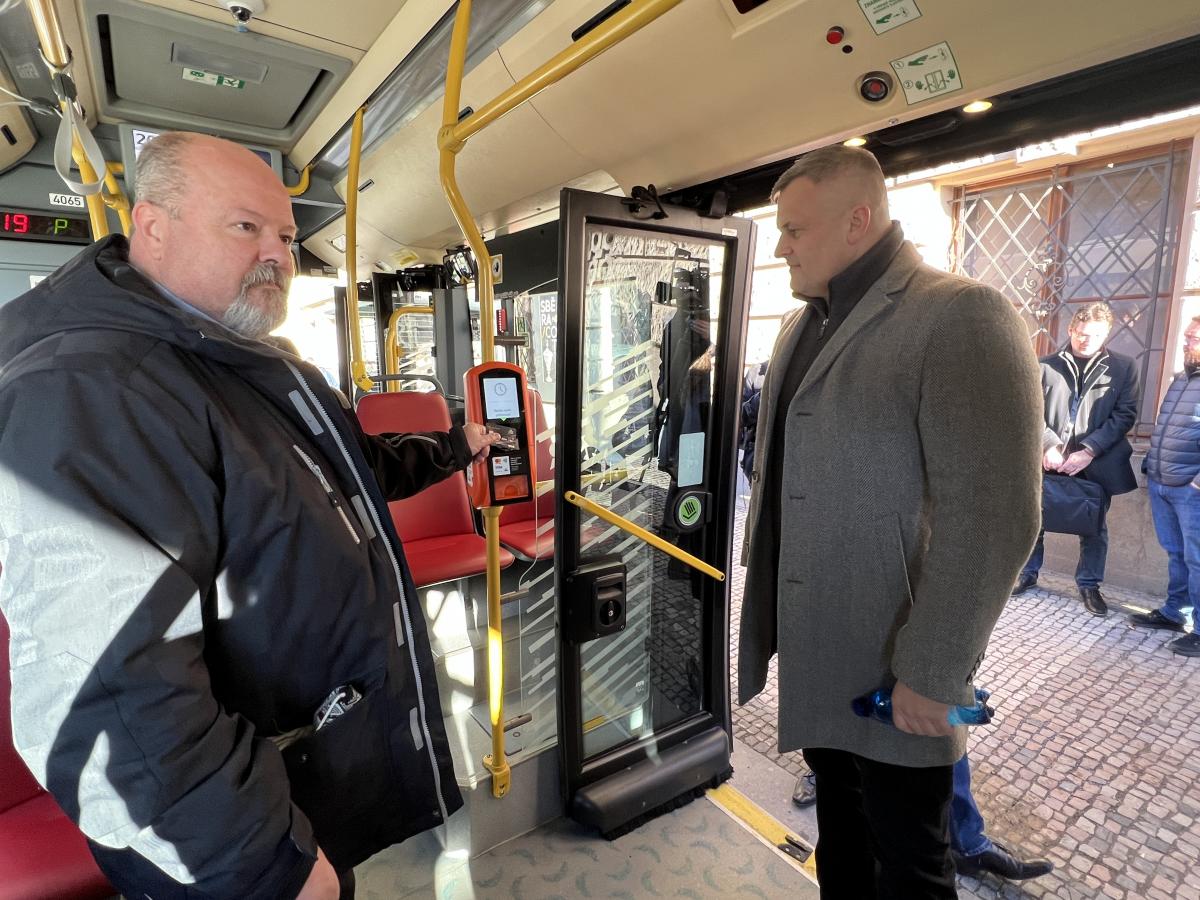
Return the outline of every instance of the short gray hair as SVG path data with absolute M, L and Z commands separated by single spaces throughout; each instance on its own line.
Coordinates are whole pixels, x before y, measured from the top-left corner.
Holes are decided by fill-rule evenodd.
M 779 177 L 771 191 L 771 200 L 775 200 L 780 192 L 795 180 L 804 177 L 817 184 L 842 175 L 855 174 L 878 186 L 878 199 L 887 198 L 883 172 L 875 156 L 865 149 L 836 144 L 818 149 L 802 155 Z
M 179 218 L 187 177 L 184 160 L 186 149 L 194 136 L 186 132 L 167 132 L 154 138 L 143 147 L 137 159 L 135 189 L 136 199 L 165 208 L 172 218 Z

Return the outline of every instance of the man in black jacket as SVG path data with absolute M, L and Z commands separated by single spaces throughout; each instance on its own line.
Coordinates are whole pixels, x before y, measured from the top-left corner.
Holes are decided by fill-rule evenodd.
M 1106 350 L 1104 346 L 1112 329 L 1113 313 L 1105 302 L 1084 305 L 1074 315 L 1068 330 L 1069 343 L 1063 350 L 1040 360 L 1045 407 L 1043 469 L 1094 481 L 1104 488 L 1106 495 L 1099 534 L 1080 537 L 1080 552 L 1075 578 L 1084 607 L 1095 616 L 1107 616 L 1108 607 L 1098 588 L 1103 581 L 1109 535 L 1104 518 L 1112 496 L 1137 489 L 1137 482 L 1129 461 L 1133 450 L 1125 435 L 1136 421 L 1139 392 L 1139 378 L 1132 359 Z M 1044 555 L 1043 531 L 1012 592 L 1016 596 L 1035 586 Z
M 335 898 L 353 893 L 351 867 L 392 843 L 443 822 L 461 803 L 448 750 L 425 624 L 386 502 L 414 493 L 484 455 L 494 438 L 477 425 L 440 434 L 364 436 L 352 412 L 316 370 L 268 337 L 285 317 L 295 229 L 287 191 L 269 168 L 245 148 L 201 135 L 167 134 L 147 145 L 139 163 L 133 237 L 103 239 L 0 311 L 0 604 L 11 625 L 14 742 L 30 768 L 87 836 L 95 858 L 118 892 L 137 898 Z
M 1190 319 L 1184 334 L 1184 370 L 1175 375 L 1160 405 L 1144 469 L 1147 474 L 1151 511 L 1158 540 L 1168 556 L 1168 593 L 1166 601 L 1158 610 L 1130 615 L 1131 625 L 1181 634 L 1166 645 L 1176 654 L 1188 657 L 1200 657 L 1200 636 L 1196 631 L 1196 618 L 1200 603 L 1200 315 Z M 1186 632 L 1190 614 L 1192 630 Z

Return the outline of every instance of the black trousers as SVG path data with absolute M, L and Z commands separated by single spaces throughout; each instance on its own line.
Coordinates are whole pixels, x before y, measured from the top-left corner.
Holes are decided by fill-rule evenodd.
M 845 751 L 825 749 L 806 749 L 803 756 L 816 776 L 818 833 L 816 864 L 822 900 L 936 900 L 957 897 L 955 874 L 949 846 L 949 811 L 952 794 L 952 766 L 913 768 L 877 762 Z

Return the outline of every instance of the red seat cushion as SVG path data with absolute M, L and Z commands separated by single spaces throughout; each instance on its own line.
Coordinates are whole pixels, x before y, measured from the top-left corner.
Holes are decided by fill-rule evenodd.
M 554 551 L 555 529 L 552 520 L 540 520 L 528 519 L 500 525 L 500 540 L 502 544 L 514 550 L 528 560 L 553 558 Z M 537 536 L 538 529 L 545 529 L 541 535 Z
M 403 544 L 415 585 L 420 587 L 485 573 L 487 565 L 486 539 L 478 536 L 452 535 L 421 539 Z M 514 556 L 501 546 L 499 556 L 500 568 L 506 567 L 514 563 Z
M 14 748 L 11 727 L 10 699 L 9 630 L 6 620 L 0 614 L 0 900 L 48 900 L 52 898 L 75 898 L 112 897 L 115 893 L 96 865 L 83 835 L 35 780 Z
M 96 865 L 82 834 L 64 814 L 49 793 L 43 793 L 0 814 L 0 900 L 83 900 L 112 897 L 116 894 Z
M 420 587 L 458 578 L 484 574 L 487 566 L 486 541 L 476 531 L 464 474 L 458 472 L 411 497 L 390 502 L 389 509 L 402 543 L 415 584 Z M 400 432 L 449 430 L 451 423 L 445 399 L 437 393 L 399 392 L 367 395 L 360 401 L 357 412 L 364 431 L 373 434 Z M 501 547 L 500 564 L 502 568 L 512 564 L 514 556 Z

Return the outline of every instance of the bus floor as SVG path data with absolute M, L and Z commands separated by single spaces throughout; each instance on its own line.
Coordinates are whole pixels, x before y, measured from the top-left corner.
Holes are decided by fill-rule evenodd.
M 1036 588 L 1010 601 L 995 631 L 976 683 L 990 690 L 999 712 L 993 725 L 972 729 L 969 753 L 973 772 L 973 793 L 987 825 L 987 834 L 1027 858 L 1048 857 L 1057 867 L 1049 876 L 1021 883 L 960 877 L 958 890 L 963 898 L 1124 898 L 1142 900 L 1200 899 L 1200 660 L 1176 656 L 1163 647 L 1174 634 L 1128 627 L 1126 613 L 1156 608 L 1162 600 L 1107 585 L 1102 588 L 1112 610 L 1107 618 L 1094 618 L 1083 609 L 1072 578 L 1043 570 Z M 799 753 L 779 754 L 776 741 L 777 683 L 773 664 L 766 691 L 746 706 L 734 708 L 734 733 L 742 758 L 758 756 L 762 767 L 786 771 L 785 792 L 804 767 Z M 742 789 L 807 841 L 815 842 L 815 817 L 781 813 L 743 785 Z M 744 569 L 733 566 L 734 661 Z M 739 504 L 737 547 L 745 504 Z
M 697 900 L 733 896 L 766 900 L 783 897 L 799 900 L 818 900 L 818 888 L 802 871 L 798 863 L 767 844 L 706 796 L 650 821 L 611 842 L 563 817 L 468 861 L 441 854 L 436 829 L 380 853 L 356 868 L 356 900 L 398 900 L 402 898 L 549 900 L 586 897 L 604 898 L 681 897 Z

